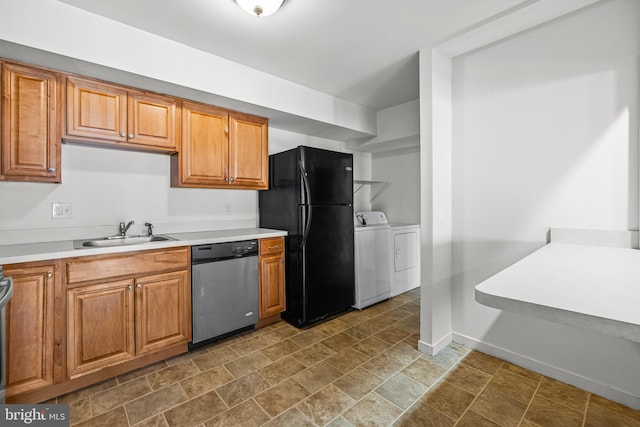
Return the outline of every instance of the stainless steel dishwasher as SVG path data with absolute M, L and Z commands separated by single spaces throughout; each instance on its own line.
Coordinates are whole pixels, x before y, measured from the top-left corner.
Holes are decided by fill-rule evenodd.
M 192 341 L 188 348 L 194 348 L 251 328 L 258 320 L 258 240 L 243 241 L 194 246 L 192 246 Z

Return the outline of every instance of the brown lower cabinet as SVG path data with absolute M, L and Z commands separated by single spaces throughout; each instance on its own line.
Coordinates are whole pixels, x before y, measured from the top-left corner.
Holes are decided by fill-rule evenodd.
M 261 239 L 259 246 L 259 274 L 260 278 L 259 295 L 259 316 L 261 320 L 272 318 L 276 321 L 281 312 L 285 310 L 285 275 L 284 252 L 284 237 L 271 238 Z
M 14 294 L 6 309 L 7 331 L 7 403 L 38 403 L 187 351 L 187 345 L 191 338 L 191 307 L 190 246 L 102 255 L 81 256 L 59 260 L 4 265 L 4 274 L 14 279 Z M 284 237 L 259 239 L 259 326 L 277 321 L 285 306 Z
M 59 261 L 4 265 L 4 274 L 14 279 L 14 294 L 6 308 L 7 354 L 6 362 L 7 372 L 6 397 L 10 403 L 14 396 L 39 390 L 50 386 L 61 379 L 61 371 L 54 368 L 54 356 L 59 369 L 61 361 L 59 357 L 60 331 L 55 329 L 56 292 L 59 287 Z
M 3 265 L 5 275 L 13 277 L 15 286 L 13 297 L 7 307 L 7 403 L 37 403 L 187 351 L 187 345 L 191 338 L 190 247 L 173 248 L 70 258 L 61 260 L 8 265 Z

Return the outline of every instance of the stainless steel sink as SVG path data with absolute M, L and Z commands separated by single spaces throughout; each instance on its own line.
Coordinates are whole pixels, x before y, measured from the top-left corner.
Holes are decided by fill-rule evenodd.
M 150 236 L 144 235 L 123 236 L 118 235 L 100 238 L 74 240 L 74 249 L 78 249 L 102 247 L 108 247 L 140 244 L 152 242 L 160 242 L 173 240 L 177 240 L 165 235 L 154 235 Z

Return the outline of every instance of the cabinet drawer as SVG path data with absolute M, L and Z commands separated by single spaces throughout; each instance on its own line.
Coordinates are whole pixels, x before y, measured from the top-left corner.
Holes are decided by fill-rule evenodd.
M 276 237 L 274 238 L 260 239 L 259 244 L 259 252 L 260 256 L 282 253 L 284 250 L 284 237 Z
M 115 255 L 102 255 L 71 258 L 66 261 L 66 280 L 67 286 L 80 285 L 87 282 L 98 282 L 106 279 L 148 274 L 154 274 L 166 271 L 189 269 L 189 247 L 182 247 L 177 249 L 143 251 L 132 253 L 126 253 Z

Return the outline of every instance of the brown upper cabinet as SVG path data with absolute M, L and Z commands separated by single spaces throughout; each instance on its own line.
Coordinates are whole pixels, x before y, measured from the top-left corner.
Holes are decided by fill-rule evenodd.
M 10 181 L 23 181 L 59 183 L 61 179 L 60 164 L 60 133 L 58 123 L 60 92 L 56 73 L 38 68 L 6 62 L 1 64 L 1 95 L 2 93 L 0 124 L 1 131 L 0 158 L 0 179 Z
M 219 188 L 252 189 L 259 190 L 268 188 L 268 120 L 264 118 L 191 102 L 184 101 L 182 105 L 182 132 L 181 145 L 177 154 L 172 157 L 171 166 L 171 185 L 175 187 Z
M 117 146 L 140 150 L 172 153 L 176 151 L 176 137 L 179 125 L 178 114 L 179 108 L 177 98 L 135 90 L 94 80 L 68 76 L 66 80 L 66 122 L 64 138 L 77 141 Z

